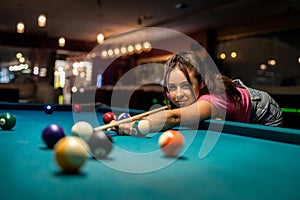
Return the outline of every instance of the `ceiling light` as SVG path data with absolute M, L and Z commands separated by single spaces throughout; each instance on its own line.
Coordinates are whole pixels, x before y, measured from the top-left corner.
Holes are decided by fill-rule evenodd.
M 97 35 L 97 40 L 98 44 L 102 44 L 104 41 L 104 35 L 100 33 L 100 34 Z
M 237 56 L 237 54 L 234 50 L 232 53 L 231 51 L 231 56 L 232 58 L 236 58 Z
M 47 21 L 46 15 L 42 14 L 40 14 L 38 18 L 38 26 L 41 27 L 45 27 L 46 25 L 46 19 Z
M 16 59 L 17 57 L 18 59 L 22 57 L 23 57 L 22 53 L 17 53 L 16 55 Z
M 224 53 L 222 53 L 218 56 L 223 60 L 226 58 L 226 54 Z
M 17 32 L 20 33 L 24 33 L 25 29 L 25 24 L 22 22 L 18 22 L 17 25 Z
M 58 41 L 58 43 L 60 47 L 64 47 L 65 45 L 65 38 L 64 37 L 60 37 Z

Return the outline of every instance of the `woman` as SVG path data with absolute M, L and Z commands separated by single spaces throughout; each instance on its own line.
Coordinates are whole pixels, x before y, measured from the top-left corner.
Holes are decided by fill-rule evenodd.
M 156 113 L 143 119 L 146 120 L 146 129 L 152 132 L 166 130 L 176 126 L 184 126 L 192 124 L 197 124 L 204 119 L 217 118 L 225 120 L 274 126 L 282 126 L 282 113 L 277 103 L 265 92 L 247 87 L 239 80 L 232 80 L 225 76 L 217 73 L 210 69 L 194 52 L 182 52 L 173 56 L 167 61 L 164 78 L 165 90 L 165 94 L 171 103 L 171 109 Z M 119 125 L 120 130 L 127 134 L 134 134 L 133 127 L 133 123 L 128 123 Z

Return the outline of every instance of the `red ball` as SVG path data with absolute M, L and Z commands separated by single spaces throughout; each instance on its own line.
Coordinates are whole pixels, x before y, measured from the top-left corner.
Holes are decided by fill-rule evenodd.
M 161 134 L 161 135 L 159 138 L 158 143 L 161 149 L 167 157 L 177 157 L 182 152 L 185 142 L 185 140 L 183 136 L 179 131 L 173 130 L 168 130 Z
M 82 105 L 80 104 L 74 104 L 73 106 L 73 110 L 76 112 L 81 112 L 82 110 Z
M 114 113 L 112 112 L 108 112 L 104 114 L 103 117 L 103 121 L 105 124 L 109 124 L 111 121 L 116 119 L 116 117 Z

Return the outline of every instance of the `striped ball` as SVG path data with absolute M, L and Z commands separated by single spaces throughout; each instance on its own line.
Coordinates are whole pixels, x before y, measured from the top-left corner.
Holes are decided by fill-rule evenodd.
M 182 151 L 185 143 L 185 140 L 183 136 L 179 131 L 173 130 L 170 130 L 163 132 L 159 138 L 158 143 L 160 148 L 164 154 L 168 157 L 178 157 Z
M 89 149 L 88 146 L 85 141 L 81 140 L 79 137 L 73 136 L 63 137 L 54 147 L 55 154 L 55 158 L 57 163 L 64 172 L 71 173 L 77 173 L 84 164 L 87 158 Z

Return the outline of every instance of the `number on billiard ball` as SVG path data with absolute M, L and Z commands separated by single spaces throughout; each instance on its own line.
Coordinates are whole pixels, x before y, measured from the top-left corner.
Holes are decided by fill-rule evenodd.
M 14 114 L 10 113 L 4 113 L 0 115 L 0 127 L 4 130 L 10 130 L 15 126 L 16 122 L 16 118 Z
M 95 132 L 90 138 L 88 142 L 89 148 L 93 156 L 98 159 L 104 158 L 108 157 L 107 156 L 111 151 L 113 147 L 113 141 L 111 136 L 105 131 L 97 131 L 99 132 Z
M 111 121 L 116 119 L 116 117 L 114 113 L 112 112 L 108 112 L 104 114 L 102 118 L 104 123 L 107 124 L 109 124 Z
M 54 111 L 54 105 L 52 104 L 45 104 L 44 107 L 44 112 L 47 114 L 52 114 Z
M 51 124 L 44 128 L 44 130 L 42 132 L 42 138 L 45 143 L 48 147 L 52 149 L 57 142 L 62 138 L 65 137 L 65 133 L 62 127 L 56 124 Z
M 79 171 L 84 164 L 87 158 L 88 154 L 88 145 L 82 140 L 78 137 L 74 136 L 68 136 L 63 138 L 54 146 L 55 158 L 57 163 L 64 172 L 69 173 L 75 173 L 79 172 Z
M 185 141 L 183 136 L 179 131 L 173 130 L 170 130 L 163 132 L 159 138 L 158 143 L 160 148 L 164 154 L 168 157 L 177 157 L 182 152 L 184 145 Z

